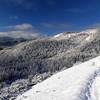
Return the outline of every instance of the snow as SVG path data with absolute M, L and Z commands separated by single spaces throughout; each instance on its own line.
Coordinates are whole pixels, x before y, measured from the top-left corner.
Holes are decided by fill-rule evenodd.
M 80 33 L 84 33 L 91 34 L 98 33 L 99 30 L 96 28 L 92 28 L 94 29 L 88 29 L 80 32 Z
M 91 100 L 100 100 L 100 75 L 98 76 L 97 76 L 92 85 L 91 92 Z
M 59 37 L 64 33 L 59 33 L 61 34 L 58 34 L 54 36 L 55 38 Z
M 73 32 L 72 33 L 67 33 L 67 32 L 60 33 L 56 35 L 50 39 L 56 39 L 56 40 L 68 39 L 68 38 L 71 38 L 72 36 L 75 36 L 78 35 L 78 33 L 73 33 Z M 80 34 L 80 33 L 79 34 Z
M 92 41 L 94 39 L 96 39 L 94 38 L 98 35 L 95 35 L 99 33 L 99 30 L 95 28 L 96 29 L 88 29 L 84 31 L 79 32 L 82 34 L 84 33 L 89 35 L 88 36 L 86 39 L 86 41 Z
M 59 72 L 58 73 L 54 75 L 42 82 L 32 87 L 32 89 L 31 89 L 20 96 L 17 96 L 19 97 L 15 100 L 100 100 L 100 75 L 99 77 L 100 71 L 100 57 L 98 57 L 78 65 L 75 65 L 72 67 L 63 71 Z
M 95 37 L 97 33 L 99 33 L 100 30 L 96 28 L 92 29 L 88 29 L 80 32 L 72 32 L 70 33 L 66 32 L 60 33 L 51 38 L 52 39 L 57 40 L 68 39 L 72 37 L 77 36 L 82 34 L 87 35 L 86 40 L 87 41 L 92 41 Z

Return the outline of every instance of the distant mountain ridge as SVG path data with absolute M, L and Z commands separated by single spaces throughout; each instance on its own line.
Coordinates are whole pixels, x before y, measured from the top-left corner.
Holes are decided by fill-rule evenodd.
M 27 40 L 24 38 L 18 38 L 6 37 L 0 37 L 0 44 L 6 46 L 10 46 L 23 42 Z

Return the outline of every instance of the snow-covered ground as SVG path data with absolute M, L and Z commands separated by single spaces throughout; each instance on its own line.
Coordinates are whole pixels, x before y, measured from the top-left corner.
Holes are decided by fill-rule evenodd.
M 81 34 L 81 38 L 84 38 L 85 35 L 87 37 L 85 37 L 87 41 L 91 40 L 92 41 L 97 35 L 95 34 L 100 34 L 100 30 L 96 28 L 92 29 L 88 29 L 83 31 L 77 32 L 69 32 L 71 33 L 66 32 L 60 33 L 56 35 L 53 35 L 55 36 L 50 39 L 59 40 L 68 39 L 73 37 L 76 36 L 80 36 Z M 82 37 L 82 35 L 83 35 L 83 36 Z
M 96 77 L 92 85 L 91 92 L 90 91 L 91 96 L 91 100 L 100 100 L 100 75 Z
M 100 100 L 100 75 L 99 77 L 100 71 L 100 57 L 98 57 L 91 60 L 81 64 L 77 65 L 75 65 L 72 67 L 63 71 L 59 72 L 58 73 L 54 75 L 42 82 L 32 87 L 32 89 L 26 92 L 22 95 L 17 98 L 16 100 Z

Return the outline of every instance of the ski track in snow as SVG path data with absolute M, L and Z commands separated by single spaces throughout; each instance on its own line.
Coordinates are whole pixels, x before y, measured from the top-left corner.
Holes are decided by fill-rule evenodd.
M 99 75 L 97 75 L 91 85 L 90 92 L 90 99 L 88 100 L 100 100 L 100 72 Z
M 100 100 L 100 97 L 97 97 L 97 95 L 95 94 L 95 92 L 98 92 L 98 90 L 97 91 L 95 86 L 96 82 L 98 82 L 96 79 L 98 77 L 100 78 L 100 70 L 95 71 L 95 73 L 91 77 L 90 79 L 88 79 L 88 82 L 85 88 L 85 89 L 82 89 L 82 93 L 80 93 L 81 99 L 80 100 Z M 98 88 L 100 88 L 100 85 L 99 86 Z M 95 82 L 95 80 L 97 81 Z M 100 82 L 99 83 L 100 84 Z M 82 95 L 82 94 L 84 94 Z M 99 80 L 100 81 L 100 80 Z M 98 84 L 98 83 L 97 83 Z M 83 88 L 84 88 L 84 87 Z M 83 90 L 84 90 L 84 91 Z M 100 91 L 100 90 L 99 91 Z M 100 95 L 99 96 L 100 96 Z
M 100 57 L 98 57 L 78 65 L 76 65 L 70 68 L 60 72 L 52 76 L 46 80 L 34 86 L 33 87 L 32 89 L 26 92 L 22 95 L 17 98 L 16 100 L 100 100 Z

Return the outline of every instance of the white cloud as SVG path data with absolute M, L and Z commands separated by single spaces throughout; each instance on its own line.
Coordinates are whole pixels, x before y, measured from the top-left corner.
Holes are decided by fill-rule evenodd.
M 24 23 L 22 24 L 13 25 L 7 26 L 0 26 L 0 28 L 4 29 L 17 30 L 24 30 L 22 31 L 26 30 L 30 30 L 34 29 L 34 26 L 30 24 L 26 23 Z
M 100 30 L 100 23 L 96 23 L 94 24 L 89 27 L 95 28 L 99 28 Z
M 0 32 L 0 37 L 7 37 L 20 38 L 37 38 L 41 36 L 41 34 L 36 32 L 30 32 L 26 31 L 28 32 L 24 31 L 10 31 L 8 32 Z
M 9 19 L 14 20 L 16 20 L 20 18 L 17 16 L 10 16 Z
M 17 25 L 13 26 L 14 29 L 19 30 L 28 30 L 33 29 L 33 26 L 30 24 L 20 24 L 22 25 Z
M 0 37 L 7 37 L 20 38 L 20 37 L 25 38 L 37 38 L 42 36 L 40 32 L 37 32 L 31 24 L 18 24 L 20 25 L 8 26 L 0 27 L 1 28 L 5 28 L 10 29 L 10 31 L 0 32 Z
M 72 25 L 68 23 L 67 24 L 65 23 L 50 23 L 45 22 L 41 23 L 41 26 L 46 28 L 57 29 L 67 29 L 72 27 Z
M 83 29 L 96 29 L 100 31 L 100 23 L 94 23 L 92 24 L 87 26 Z

